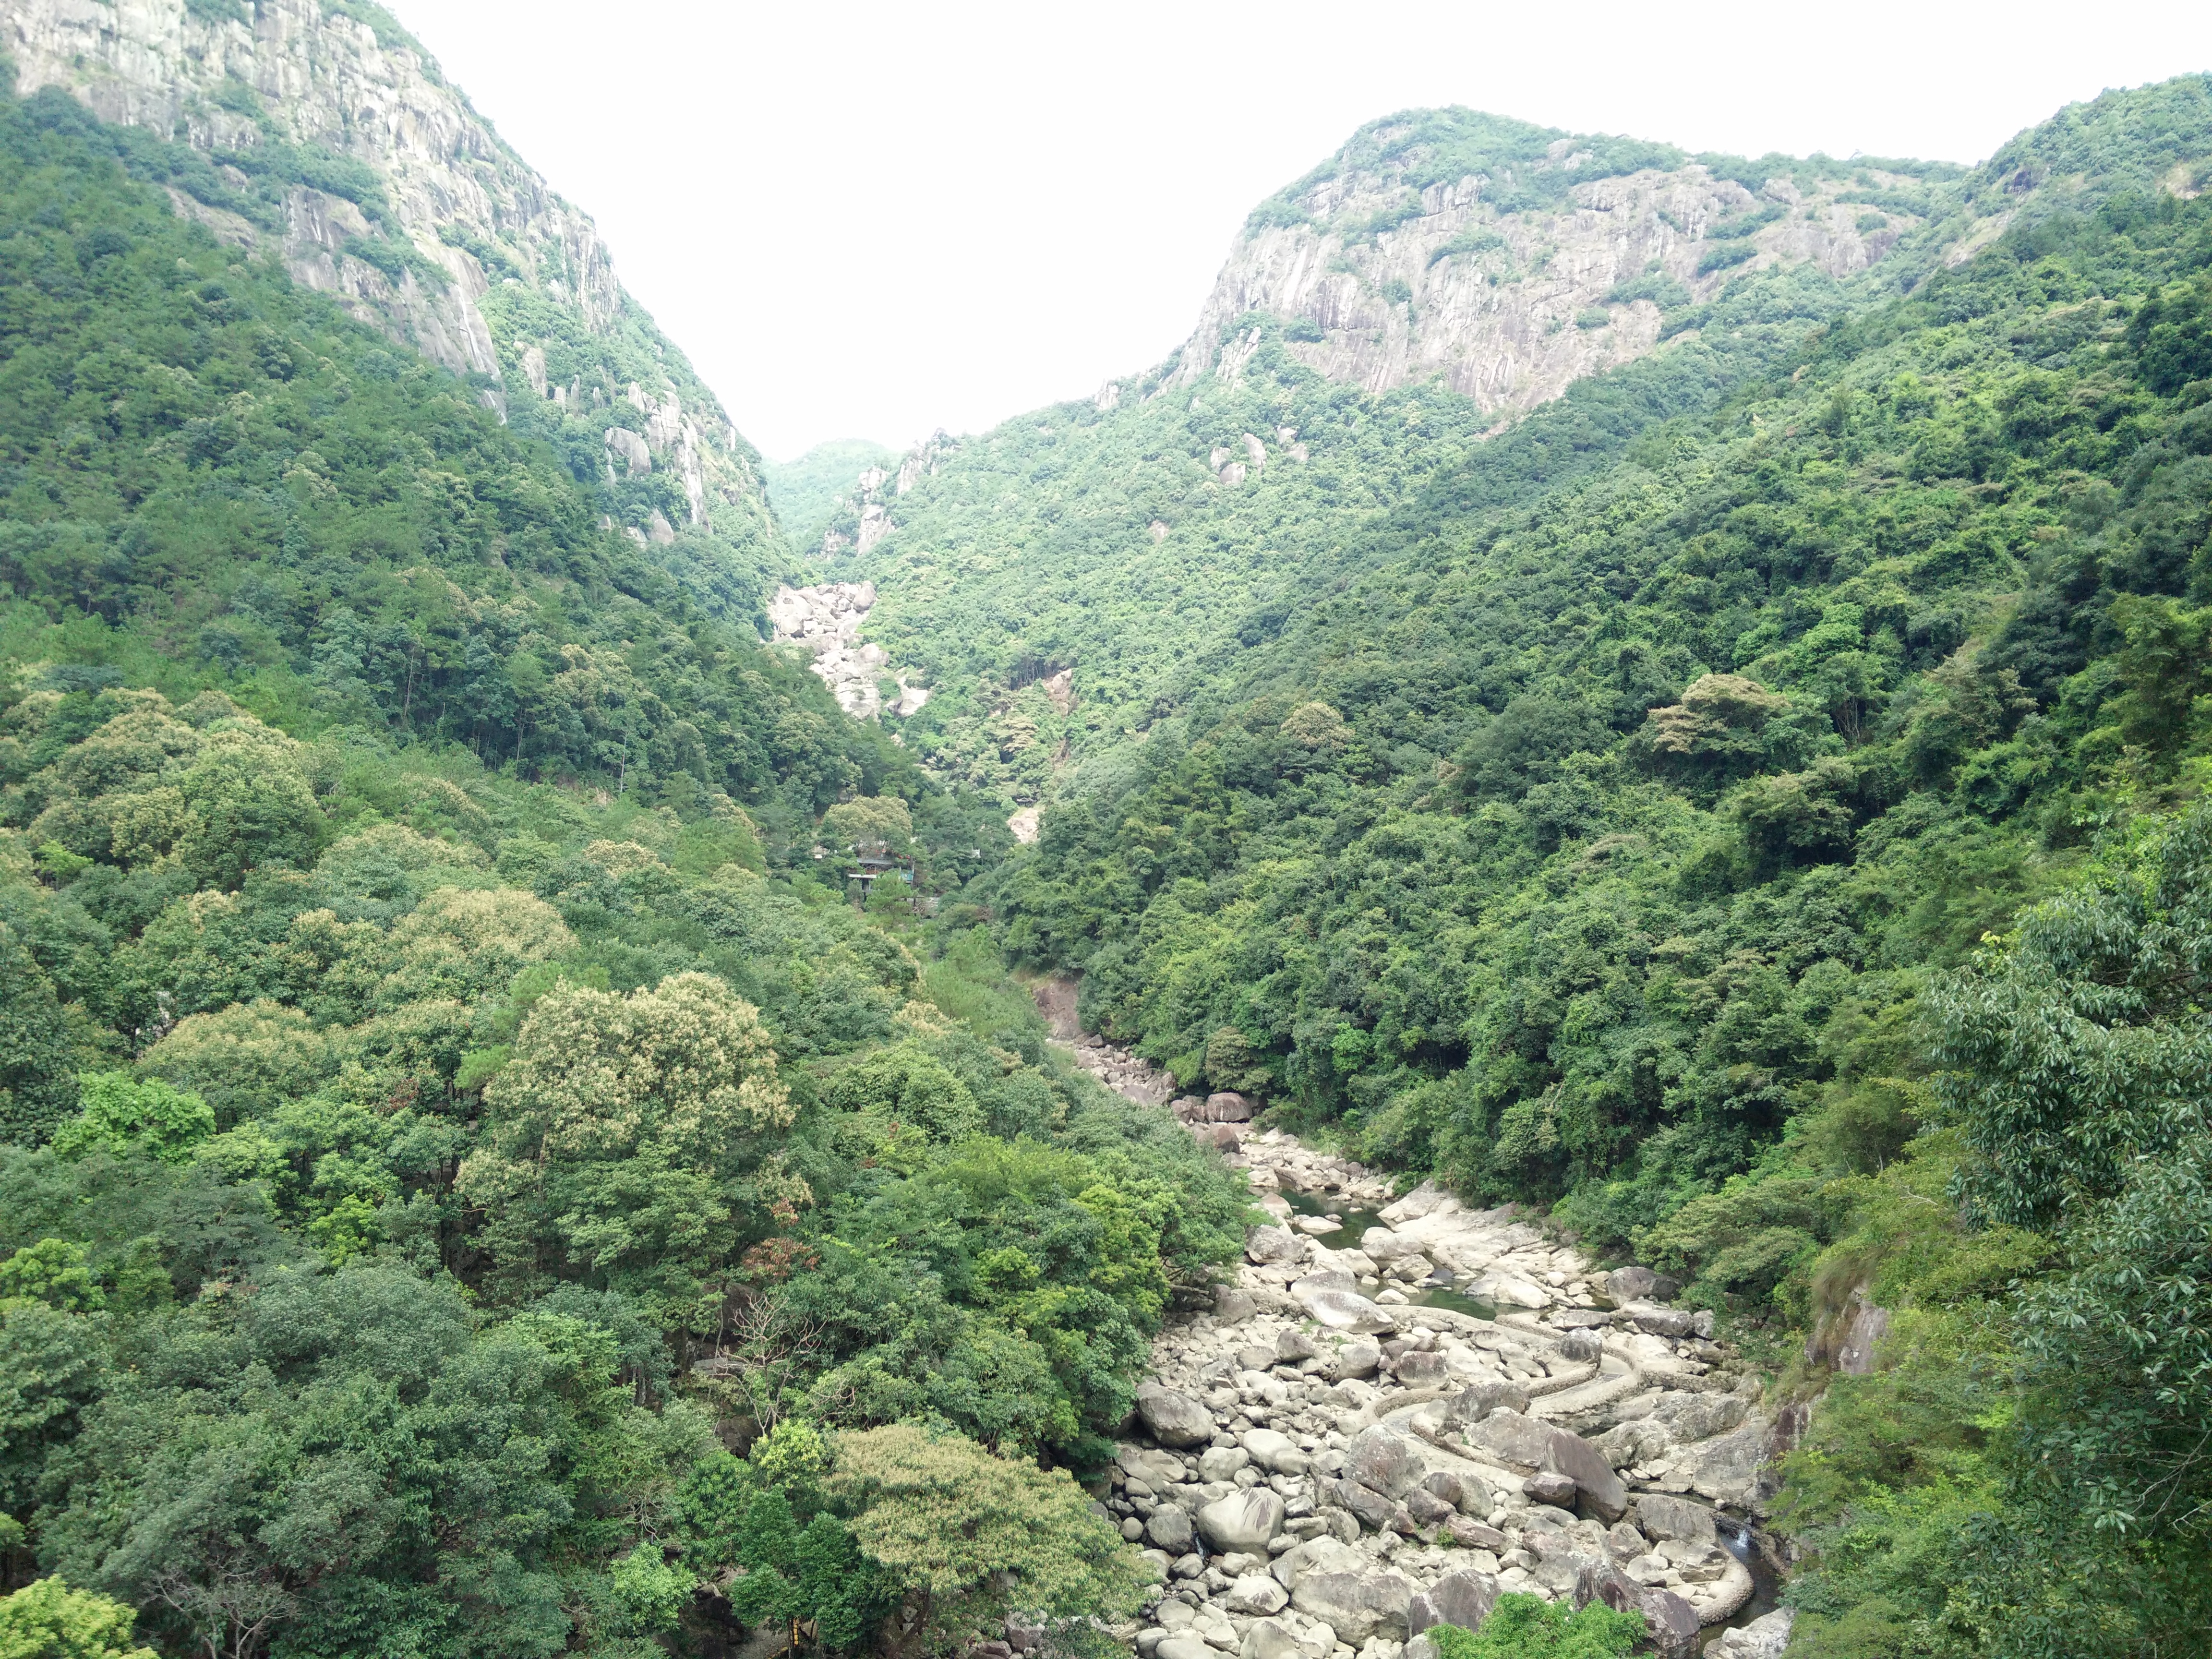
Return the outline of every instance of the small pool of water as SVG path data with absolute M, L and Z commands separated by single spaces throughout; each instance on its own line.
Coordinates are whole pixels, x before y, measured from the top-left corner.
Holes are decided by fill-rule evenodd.
M 1286 1191 L 1281 1193 L 1295 1215 L 1338 1218 L 1340 1224 L 1334 1231 L 1313 1236 L 1325 1248 L 1336 1251 L 1356 1248 L 1370 1227 L 1389 1227 L 1376 1211 L 1340 1206 L 1325 1194 Z M 1401 1284 L 1397 1286 L 1414 1307 L 1431 1307 L 1486 1321 L 1495 1321 L 1497 1307 L 1468 1297 L 1449 1288 L 1420 1288 Z
M 1703 1634 L 1701 1646 L 1717 1641 L 1723 1631 L 1745 1626 L 1778 1607 L 1782 1580 L 1767 1540 L 1747 1524 L 1723 1515 L 1716 1515 L 1717 1542 L 1748 1570 L 1753 1584 L 1752 1597 L 1738 1613 L 1723 1623 L 1708 1628 Z

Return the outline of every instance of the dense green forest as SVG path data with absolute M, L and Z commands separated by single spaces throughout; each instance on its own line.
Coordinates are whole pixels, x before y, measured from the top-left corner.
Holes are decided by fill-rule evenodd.
M 943 789 L 597 514 L 602 479 L 525 420 L 506 427 L 472 391 L 178 217 L 149 180 L 175 162 L 51 93 L 0 102 L 0 1545 L 10 1587 L 0 1641 L 11 1652 L 547 1654 L 721 1650 L 748 1626 L 806 1620 L 832 1648 L 893 1633 L 933 1649 L 1010 1607 L 1086 1613 L 1129 1603 L 1129 1556 L 1064 1470 L 1097 1463 L 1173 1293 L 1206 1283 L 1241 1247 L 1243 1194 L 1164 1114 L 1133 1109 L 1058 1060 L 958 890 L 1004 829 Z M 844 901 L 847 857 L 865 839 L 915 854 L 920 896 L 951 898 L 939 921 L 888 895 L 865 915 Z
M 2201 1118 L 2206 1066 L 2204 783 L 2212 753 L 2212 86 L 2195 77 L 2069 112 L 1957 185 L 1961 200 L 2035 188 L 2002 235 L 1963 260 L 1928 244 L 1911 280 L 1805 299 L 1768 332 L 1706 314 L 1696 344 L 1592 383 L 1493 443 L 1433 450 L 1428 474 L 1376 477 L 1364 520 L 1294 507 L 1332 465 L 1328 400 L 1371 428 L 1447 421 L 1450 399 L 1413 392 L 1370 404 L 1257 355 L 1237 392 L 1201 381 L 1195 404 L 1293 409 L 1313 463 L 1273 492 L 1285 603 L 1236 616 L 1256 558 L 1219 528 L 1147 632 L 1149 709 L 1058 780 L 1039 842 L 996 876 L 1000 937 L 1018 958 L 1083 970 L 1085 1021 L 1133 1042 L 1189 1085 L 1259 1090 L 1279 1121 L 1479 1199 L 1534 1200 L 1599 1253 L 1672 1270 L 1809 1394 L 1854 1302 L 1871 1298 L 1897 1322 L 1875 1375 L 1835 1380 L 1790 1470 L 1781 1510 L 1809 1556 L 1796 1654 L 2184 1652 L 2200 1640 L 2209 1559 L 2194 1423 L 2203 1407 Z M 1037 494 L 1064 539 L 1102 500 L 1127 521 L 1167 508 L 1121 497 L 1103 445 Z M 915 514 L 884 548 L 958 611 L 964 544 Z M 951 620 L 983 649 L 1008 635 L 985 610 Z M 1783 285 L 1749 278 L 1724 304 L 1775 307 Z M 1257 493 L 1215 525 L 1262 525 Z M 1570 465 L 1525 464 L 1547 438 Z M 1010 428 L 988 453 L 1036 448 Z

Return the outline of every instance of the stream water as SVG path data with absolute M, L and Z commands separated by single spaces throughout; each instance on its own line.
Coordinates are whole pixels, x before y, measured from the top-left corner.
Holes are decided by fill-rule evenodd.
M 1357 1248 L 1367 1228 L 1389 1225 L 1373 1211 L 1346 1207 L 1332 1203 L 1326 1195 L 1286 1191 L 1282 1194 L 1295 1214 L 1334 1218 L 1340 1222 L 1336 1231 L 1315 1236 L 1324 1248 L 1335 1251 Z M 1398 1285 L 1412 1306 L 1434 1307 L 1485 1320 L 1495 1320 L 1496 1306 L 1467 1297 L 1447 1285 L 1431 1283 L 1420 1285 Z

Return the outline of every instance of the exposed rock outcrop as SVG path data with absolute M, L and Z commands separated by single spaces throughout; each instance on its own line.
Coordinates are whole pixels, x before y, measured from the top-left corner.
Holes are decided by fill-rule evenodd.
M 1694 163 L 1592 178 L 1590 155 L 1563 137 L 1545 157 L 1519 167 L 1424 184 L 1425 155 L 1389 122 L 1376 123 L 1241 232 L 1177 362 L 1174 385 L 1192 385 L 1209 373 L 1233 384 L 1259 343 L 1259 331 L 1235 326 L 1255 311 L 1291 321 L 1285 349 L 1311 368 L 1372 393 L 1435 377 L 1487 410 L 1516 414 L 1556 398 L 1571 381 L 1644 356 L 1658 343 L 1663 296 L 1705 300 L 1731 276 L 1763 266 L 1803 263 L 1842 277 L 1881 259 L 1911 221 L 1844 198 L 1909 179 L 1824 179 L 1808 194 L 1780 177 L 1751 187 Z M 1564 186 L 1528 199 L 1531 180 Z M 1250 465 L 1260 465 L 1265 451 L 1248 435 Z
M 294 278 L 459 374 L 489 377 L 483 400 L 506 414 L 511 398 L 527 396 L 553 418 L 605 433 L 610 462 L 625 479 L 664 469 L 678 481 L 687 522 L 747 537 L 766 535 L 770 521 L 754 454 L 708 391 L 623 289 L 592 219 L 562 198 L 494 132 L 420 46 L 382 15 L 374 25 L 313 0 L 263 0 L 234 9 L 171 0 L 0 0 L 0 46 L 14 61 L 20 94 L 58 87 L 110 122 L 141 128 L 212 156 L 222 169 L 275 138 L 321 159 L 271 200 L 234 167 L 231 203 L 203 202 L 173 186 L 172 204 L 228 244 L 278 252 Z M 623 503 L 629 525 L 649 540 L 651 502 Z M 527 319 L 550 307 L 564 322 L 550 334 Z
M 879 683 L 888 678 L 896 685 L 896 694 L 889 705 L 894 714 L 908 714 L 920 711 L 931 696 L 928 688 L 908 684 L 906 674 L 891 670 L 883 647 L 860 639 L 860 629 L 877 597 L 872 582 L 838 583 L 794 587 L 781 586 L 766 606 L 773 629 L 772 642 L 800 645 L 812 654 L 811 670 L 829 684 L 847 712 L 860 718 L 877 718 L 887 706 Z

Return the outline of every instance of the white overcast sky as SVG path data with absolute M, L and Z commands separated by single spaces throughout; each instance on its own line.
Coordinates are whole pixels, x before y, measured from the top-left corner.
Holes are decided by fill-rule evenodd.
M 1455 102 L 1574 131 L 1632 133 L 1698 149 L 1982 159 L 2016 131 L 2100 90 L 2212 68 L 2212 3 L 1312 3 L 1294 0 L 1226 4 L 765 3 L 754 0 L 392 0 L 478 107 L 559 191 L 597 217 L 626 284 L 690 355 L 752 441 L 779 460 L 828 438 L 866 437 L 901 447 L 938 427 L 969 431 L 1157 363 L 1184 337 L 1236 229 L 1255 202 L 1320 161 L 1363 121 L 1407 106 Z

